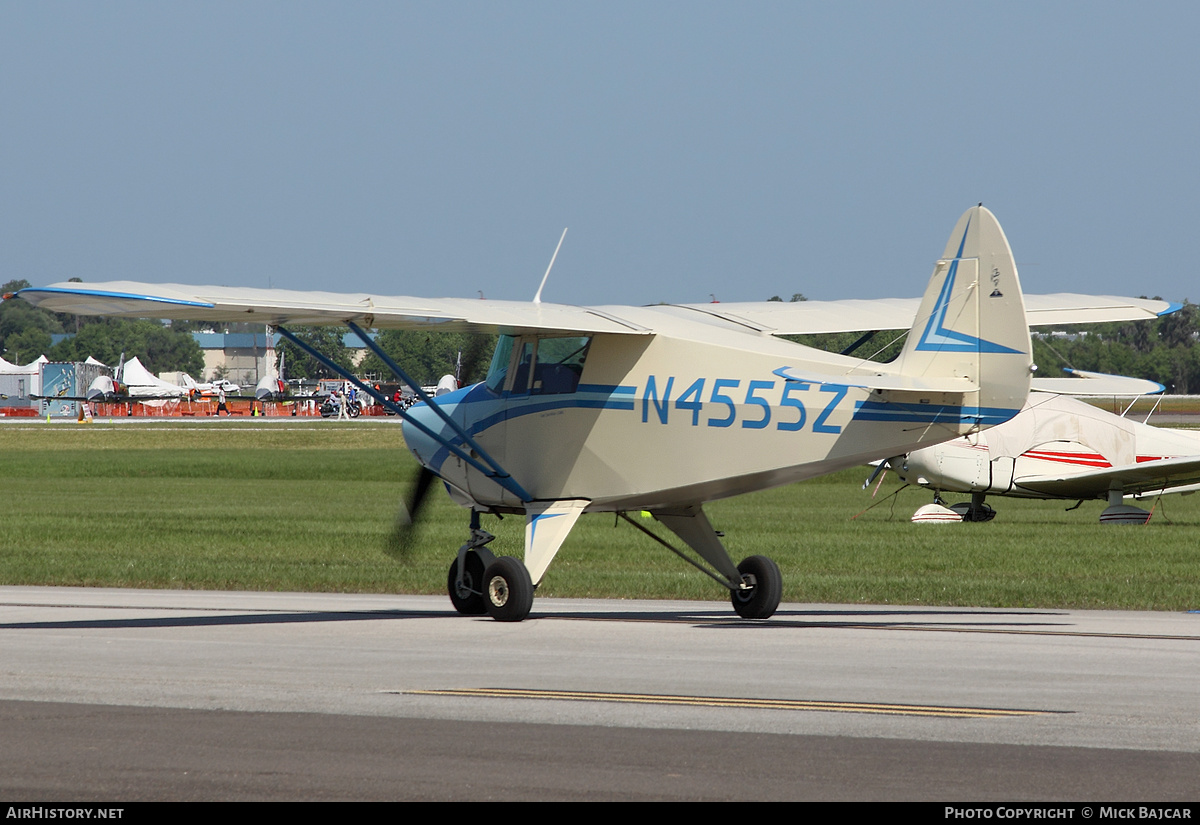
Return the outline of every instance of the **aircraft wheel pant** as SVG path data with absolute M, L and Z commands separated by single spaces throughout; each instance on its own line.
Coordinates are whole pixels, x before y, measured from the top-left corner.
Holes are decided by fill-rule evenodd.
M 774 614 L 781 600 L 782 594 L 782 575 L 776 563 L 764 556 L 751 556 L 742 561 L 738 566 L 738 570 L 744 577 L 753 576 L 753 587 L 749 590 L 734 590 L 731 594 L 732 606 L 741 617 L 749 619 L 765 619 Z
M 451 564 L 448 577 L 448 592 L 450 600 L 458 613 L 464 615 L 481 615 L 487 613 L 487 608 L 482 591 L 485 570 L 483 560 L 476 552 L 468 552 L 465 556 L 463 576 L 463 587 L 460 591 L 457 586 L 458 572 L 458 559 L 454 559 Z
M 513 557 L 501 556 L 488 565 L 483 575 L 484 588 L 483 599 L 488 614 L 495 620 L 511 622 L 521 621 L 528 616 L 532 606 L 533 596 L 533 586 L 528 570 L 521 561 Z

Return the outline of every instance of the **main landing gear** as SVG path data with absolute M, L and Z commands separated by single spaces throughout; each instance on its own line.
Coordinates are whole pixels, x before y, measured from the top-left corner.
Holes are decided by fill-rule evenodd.
M 696 506 L 675 511 L 654 511 L 655 517 L 689 545 L 707 566 L 685 554 L 623 512 L 619 516 L 728 589 L 733 609 L 743 619 L 766 620 L 776 612 L 782 597 L 782 576 L 778 565 L 769 558 L 758 555 L 748 557 L 735 567 L 715 531 L 700 508 Z M 464 615 L 489 615 L 497 621 L 515 622 L 524 620 L 531 611 L 535 587 L 525 563 L 510 556 L 495 556 L 486 546 L 496 538 L 480 527 L 478 511 L 472 511 L 470 539 L 459 550 L 448 571 L 447 588 L 451 602 L 457 612 Z
M 973 492 L 971 502 L 962 502 L 947 506 L 941 498 L 940 493 L 935 493 L 935 501 L 918 509 L 911 518 L 913 523 L 966 522 L 988 522 L 996 516 L 996 510 L 984 502 L 985 494 Z
M 748 619 L 766 619 L 773 615 L 779 606 L 782 595 L 782 576 L 777 564 L 767 557 L 757 555 L 746 558 L 735 567 L 721 540 L 721 534 L 714 530 L 699 504 L 674 510 L 651 511 L 653 516 L 687 544 L 708 566 L 701 564 L 625 514 L 620 514 L 626 521 L 725 587 L 729 589 L 732 606 L 739 616 Z
M 746 558 L 736 567 L 742 576 L 743 587 L 731 590 L 731 599 L 734 610 L 744 619 L 765 619 L 774 614 L 781 600 L 782 594 L 782 576 L 777 564 L 769 558 L 757 555 Z

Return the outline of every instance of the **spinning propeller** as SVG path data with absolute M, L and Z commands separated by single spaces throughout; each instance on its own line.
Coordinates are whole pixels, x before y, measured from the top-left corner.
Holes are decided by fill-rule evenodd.
M 420 530 L 421 517 L 429 491 L 438 477 L 434 472 L 423 465 L 419 465 L 415 475 L 410 480 L 408 495 L 403 499 L 384 551 L 394 558 L 405 559 L 415 547 Z M 475 378 L 478 366 L 494 339 L 486 335 L 472 335 L 465 349 L 459 352 L 455 368 L 455 377 L 460 385 Z

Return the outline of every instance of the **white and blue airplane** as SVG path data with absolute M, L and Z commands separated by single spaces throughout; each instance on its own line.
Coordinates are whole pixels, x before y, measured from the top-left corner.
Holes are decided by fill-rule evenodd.
M 52 310 L 88 315 L 254 321 L 271 325 L 297 344 L 288 327 L 303 324 L 347 324 L 384 360 L 365 329 L 399 328 L 496 333 L 500 335 L 485 382 L 431 399 L 393 363 L 393 369 L 425 402 L 403 411 L 405 443 L 423 467 L 417 502 L 432 479 L 441 479 L 452 498 L 470 511 L 470 536 L 448 568 L 448 593 L 457 611 L 517 622 L 529 614 L 535 588 L 581 513 L 648 511 L 699 557 L 696 561 L 651 530 L 652 536 L 696 565 L 727 589 L 737 614 L 758 620 L 773 615 L 782 596 L 782 578 L 775 562 L 756 554 L 735 565 L 703 510 L 707 502 L 789 483 L 897 455 L 1000 424 L 1017 414 L 1025 403 L 1032 371 L 1029 325 L 1151 318 L 1170 309 L 1166 302 L 1071 295 L 1034 296 L 1026 307 L 1009 243 L 992 213 L 979 205 L 961 215 L 921 299 L 581 307 L 534 302 L 395 297 L 123 282 L 95 284 L 64 283 L 21 290 L 19 297 Z M 888 365 L 804 347 L 779 335 L 910 328 L 902 354 Z M 486 547 L 493 537 L 479 526 L 481 514 L 522 514 L 526 520 L 524 559 L 495 556 Z M 384 406 L 394 406 L 362 382 L 357 385 Z

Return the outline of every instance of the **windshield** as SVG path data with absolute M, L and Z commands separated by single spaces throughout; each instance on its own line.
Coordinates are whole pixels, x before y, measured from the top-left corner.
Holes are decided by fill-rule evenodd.
M 485 383 L 490 390 L 497 393 L 501 392 L 507 375 L 515 338 L 509 335 L 501 335 L 498 339 Z

